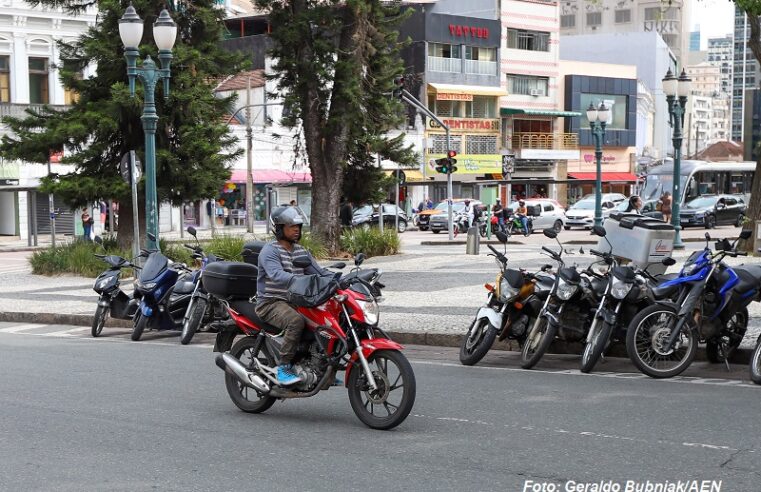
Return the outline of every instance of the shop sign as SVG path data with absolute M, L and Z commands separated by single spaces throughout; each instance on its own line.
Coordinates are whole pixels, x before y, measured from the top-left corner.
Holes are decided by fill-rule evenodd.
M 586 163 L 592 163 L 596 162 L 595 159 L 595 155 L 593 154 L 585 154 L 584 153 L 583 158 Z M 614 162 L 616 161 L 616 157 L 612 155 L 608 154 L 603 154 L 602 158 L 602 162 Z
M 502 170 L 502 156 L 499 154 L 458 154 L 456 157 L 457 162 L 456 164 L 457 170 L 456 174 L 501 174 Z M 428 175 L 435 175 L 435 162 L 432 167 L 433 160 L 445 157 L 445 154 L 427 154 L 429 171 Z
M 489 29 L 482 27 L 453 24 L 451 24 L 450 22 L 449 27 L 450 34 L 455 37 L 468 38 L 474 38 L 489 39 Z
M 473 101 L 473 94 L 455 93 L 440 93 L 436 92 L 436 100 L 449 101 Z
M 0 179 L 0 186 L 18 186 L 20 182 L 18 179 Z
M 494 132 L 498 133 L 500 130 L 500 119 L 494 119 L 462 118 L 442 118 L 443 123 L 448 126 L 450 130 L 463 130 L 481 132 Z M 429 119 L 428 124 L 428 129 L 443 129 L 437 122 L 432 119 Z

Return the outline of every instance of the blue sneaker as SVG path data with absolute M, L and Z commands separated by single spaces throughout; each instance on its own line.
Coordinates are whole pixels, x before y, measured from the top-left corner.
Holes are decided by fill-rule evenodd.
M 294 365 L 290 364 L 279 365 L 277 374 L 278 384 L 282 386 L 287 386 L 295 384 L 302 381 L 302 377 L 297 375 L 293 370 L 293 366 Z

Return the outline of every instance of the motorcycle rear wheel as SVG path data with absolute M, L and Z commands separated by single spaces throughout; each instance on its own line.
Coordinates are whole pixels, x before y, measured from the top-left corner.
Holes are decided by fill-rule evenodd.
M 487 318 L 482 318 L 473 321 L 461 344 L 459 356 L 460 361 L 463 365 L 470 366 L 474 365 L 480 361 L 486 354 L 492 346 L 497 335 L 497 329 L 490 324 Z
M 248 413 L 261 413 L 267 410 L 276 402 L 276 398 L 259 393 L 254 388 L 250 388 L 241 384 L 232 376 L 225 372 L 225 383 L 228 394 L 235 405 L 241 410 Z M 271 367 L 277 364 L 264 343 L 261 348 L 258 354 L 253 354 L 253 349 L 256 343 L 257 337 L 249 336 L 245 336 L 236 342 L 230 350 L 230 354 L 241 361 L 249 370 L 253 367 L 253 358 L 255 357 L 261 362 Z
M 628 355 L 636 367 L 643 373 L 654 378 L 670 378 L 678 375 L 688 368 L 696 356 L 698 340 L 693 330 L 688 326 L 684 326 L 676 347 L 668 353 L 664 353 L 663 345 L 670 335 L 678 320 L 676 309 L 672 306 L 655 304 L 646 308 L 638 313 L 631 322 L 627 331 L 626 345 Z
M 753 382 L 758 385 L 761 385 L 761 336 L 759 336 L 756 346 L 751 359 L 750 368 L 750 377 Z
M 139 341 L 143 333 L 149 322 L 149 318 L 139 313 L 137 318 L 134 322 L 133 331 L 132 329 L 131 338 L 132 341 Z
M 591 372 L 596 364 L 599 360 L 610 338 L 613 326 L 611 324 L 600 321 L 596 324 L 594 329 L 596 333 L 594 333 L 591 341 L 585 345 L 582 354 L 581 372 L 587 373 Z
M 536 365 L 548 349 L 554 339 L 557 332 L 557 325 L 549 323 L 547 317 L 540 315 L 538 322 L 535 322 L 524 342 L 521 355 L 522 361 L 521 367 L 525 369 L 530 369 Z
M 109 307 L 99 305 L 96 310 L 93 320 L 91 330 L 91 335 L 94 337 L 98 337 L 101 333 L 107 319 L 109 311 Z
M 350 373 L 347 384 L 350 404 L 357 417 L 366 425 L 371 428 L 381 430 L 387 430 L 395 427 L 402 423 L 409 414 L 414 404 L 416 395 L 416 383 L 413 370 L 409 362 L 401 352 L 390 350 L 380 350 L 373 353 L 368 359 L 368 363 L 378 386 L 378 390 L 374 391 L 370 388 L 361 364 L 356 363 Z M 389 371 L 389 361 L 396 367 L 393 371 Z M 392 401 L 392 393 L 401 391 L 401 395 L 395 394 Z M 381 414 L 375 414 L 376 408 Z M 400 400 L 395 400 L 398 395 Z
M 191 308 L 190 316 L 183 325 L 180 340 L 181 344 L 185 345 L 189 344 L 195 334 L 201 326 L 206 311 L 207 301 L 201 297 L 196 299 L 192 299 L 190 302 L 194 304 Z

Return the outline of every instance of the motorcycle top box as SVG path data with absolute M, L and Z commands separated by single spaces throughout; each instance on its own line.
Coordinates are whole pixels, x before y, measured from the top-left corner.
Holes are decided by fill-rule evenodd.
M 655 276 L 666 272 L 666 266 L 661 263 L 663 259 L 671 256 L 675 234 L 674 227 L 657 219 L 645 217 L 638 214 L 616 213 L 611 213 L 603 224 L 607 232 L 606 239 L 601 238 L 597 245 L 597 249 L 604 252 L 612 251 L 614 255 L 622 260 L 627 260 L 639 268 L 645 268 L 652 264 L 648 271 Z
M 249 263 L 233 262 L 216 262 L 208 265 L 205 270 L 202 279 L 203 286 L 207 292 L 222 299 L 235 298 L 249 298 L 255 296 L 257 289 L 257 284 L 258 268 Z

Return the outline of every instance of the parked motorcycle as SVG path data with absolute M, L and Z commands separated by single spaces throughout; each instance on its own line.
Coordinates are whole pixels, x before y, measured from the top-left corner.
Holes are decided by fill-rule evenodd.
M 308 324 L 294 358 L 295 370 L 304 380 L 291 387 L 280 387 L 276 377 L 283 337 L 280 329 L 266 323 L 256 315 L 254 305 L 247 300 L 255 295 L 256 283 L 253 266 L 239 263 L 218 262 L 208 266 L 203 281 L 209 292 L 226 300 L 229 312 L 236 325 L 218 333 L 214 351 L 221 352 L 216 358 L 216 364 L 225 371 L 225 380 L 228 393 L 235 405 L 245 412 L 258 413 L 266 411 L 278 400 L 310 397 L 333 386 L 337 372 L 343 369 L 351 407 L 361 421 L 373 429 L 390 429 L 402 423 L 411 411 L 416 395 L 415 377 L 411 366 L 401 351 L 402 346 L 392 340 L 378 327 L 379 311 L 377 302 L 369 292 L 368 284 L 358 274 L 351 278 L 342 277 L 319 293 L 319 297 L 326 300 L 318 305 L 304 305 L 297 308 Z M 354 259 L 357 270 L 365 257 L 361 254 Z M 233 345 L 235 335 L 246 334 Z
M 103 255 L 95 254 L 96 257 L 108 264 L 109 268 L 98 276 L 92 289 L 99 295 L 98 305 L 96 309 L 91 328 L 91 336 L 99 337 L 109 315 L 116 319 L 132 319 L 137 309 L 137 300 L 131 298 L 120 289 L 120 280 L 122 269 L 127 268 L 139 269 L 131 261 L 116 255 Z M 102 245 L 103 241 L 99 236 L 95 236 L 95 242 Z
M 753 383 L 761 385 L 761 335 L 757 340 L 755 349 L 751 358 L 750 367 L 750 377 Z
M 658 286 L 659 291 L 679 291 L 676 302 L 660 301 L 642 310 L 630 323 L 627 335 L 627 350 L 632 361 L 643 373 L 655 378 L 669 378 L 679 374 L 689 367 L 695 356 L 699 342 L 706 342 L 707 357 L 714 362 L 724 361 L 728 365 L 728 358 L 741 342 L 747 329 L 748 317 L 747 307 L 753 300 L 761 301 L 761 265 L 743 265 L 731 267 L 722 261 L 726 257 L 736 257 L 747 255 L 735 249 L 736 244 L 724 239 L 716 242 L 714 252 L 709 247 L 710 235 L 706 232 L 706 245 L 703 250 L 694 252 L 682 267 L 678 277 Z M 740 239 L 748 239 L 752 232 L 744 229 L 740 235 Z
M 495 258 L 500 268 L 494 284 L 485 284 L 488 294 L 487 303 L 479 309 L 461 344 L 459 357 L 462 365 L 473 365 L 481 360 L 492 346 L 499 334 L 499 340 L 510 339 L 517 340 L 521 345 L 526 337 L 527 328 L 537 316 L 546 297 L 549 293 L 555 278 L 546 272 L 550 269 L 550 265 L 545 265 L 539 273 L 533 274 L 521 269 L 507 269 L 508 257 L 487 243 L 492 252 L 488 255 Z M 507 234 L 497 230 L 496 236 L 505 247 L 506 252 Z

